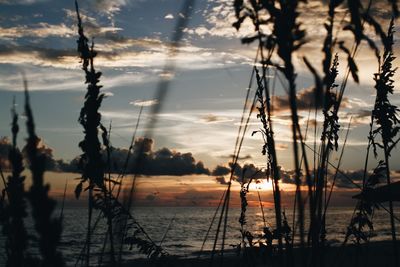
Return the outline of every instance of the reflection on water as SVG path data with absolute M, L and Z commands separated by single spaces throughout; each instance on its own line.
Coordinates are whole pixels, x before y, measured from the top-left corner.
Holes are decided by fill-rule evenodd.
M 175 254 L 183 256 L 189 256 L 200 249 L 202 243 L 207 230 L 210 224 L 215 208 L 183 207 L 137 207 L 132 211 L 138 221 L 146 230 L 155 242 L 158 244 L 166 233 L 166 237 L 163 243 L 163 247 L 171 254 Z M 65 218 L 62 248 L 64 254 L 70 258 L 74 259 L 79 252 L 83 245 L 86 222 L 86 210 L 82 208 L 65 210 Z M 335 245 L 343 241 L 346 229 L 354 209 L 338 208 L 332 208 L 328 214 L 327 221 L 327 238 L 331 244 Z M 376 236 L 372 240 L 387 240 L 391 239 L 389 218 L 384 211 L 379 211 L 375 214 L 374 222 Z M 227 247 L 238 244 L 240 236 L 238 219 L 240 215 L 240 208 L 232 208 L 230 211 L 230 218 L 227 230 Z M 262 215 L 259 208 L 249 208 L 247 212 L 247 229 L 251 231 L 255 237 L 262 234 L 262 229 L 264 225 Z M 93 251 L 100 250 L 103 242 L 105 229 L 103 224 L 94 235 L 93 239 L 95 247 Z M 265 210 L 266 226 L 274 227 L 275 223 L 275 219 L 273 210 Z M 206 242 L 205 250 L 212 250 L 212 237 Z M 292 212 L 286 211 L 290 226 L 292 223 Z M 216 225 L 211 232 L 211 237 L 214 236 Z M 130 254 L 137 254 L 135 253 L 129 253 L 125 256 L 134 257 Z M 169 225 L 169 231 L 165 233 Z
M 216 208 L 186 207 L 135 207 L 132 211 L 136 219 L 145 229 L 157 244 L 161 241 L 162 237 L 166 234 L 163 246 L 169 253 L 182 256 L 192 256 L 199 250 Z M 66 208 L 64 211 L 64 229 L 60 248 L 63 254 L 68 261 L 68 266 L 73 265 L 83 247 L 85 240 L 87 217 L 87 210 L 81 206 L 76 208 Z M 327 238 L 332 245 L 337 245 L 343 241 L 346 229 L 353 212 L 353 208 L 333 208 L 328 212 L 327 223 Z M 386 240 L 390 240 L 391 237 L 389 219 L 388 215 L 383 211 L 377 211 L 374 218 L 375 235 L 371 241 Z M 240 236 L 238 219 L 240 215 L 240 208 L 231 208 L 229 215 L 230 219 L 227 229 L 227 236 L 226 247 L 230 249 L 230 245 L 237 245 L 240 241 Z M 255 237 L 254 241 L 258 240 L 264 226 L 262 215 L 259 208 L 249 208 L 246 213 L 247 221 L 247 229 L 251 231 Z M 103 219 L 93 236 L 93 253 L 101 251 L 106 230 Z M 275 223 L 275 219 L 273 210 L 265 210 L 266 225 L 273 228 Z M 211 250 L 216 226 L 214 225 L 211 232 L 211 236 L 205 246 L 205 250 Z M 134 251 L 124 251 L 124 258 L 126 259 L 144 256 Z M 290 226 L 292 223 L 292 212 L 288 210 L 286 212 Z M 169 231 L 166 233 L 166 230 L 170 224 Z M 4 240 L 2 236 L 2 243 L 3 246 Z

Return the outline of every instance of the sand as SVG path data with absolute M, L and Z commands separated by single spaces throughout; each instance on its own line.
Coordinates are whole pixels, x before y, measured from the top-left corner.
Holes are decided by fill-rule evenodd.
M 248 249 L 245 254 L 238 255 L 235 251 L 231 250 L 224 253 L 223 259 L 218 255 L 214 256 L 213 262 L 211 262 L 211 252 L 205 252 L 199 257 L 196 256 L 183 258 L 175 257 L 170 257 L 156 260 L 144 259 L 140 259 L 134 260 L 124 263 L 123 267 L 133 266 L 137 267 L 146 266 L 161 266 L 170 267 L 174 266 L 181 267 L 212 266 L 227 266 L 234 267 L 247 266 L 251 267 L 266 266 L 279 266 L 279 257 L 276 255 L 268 257 L 257 248 L 253 249 Z M 374 242 L 367 245 L 365 244 L 358 246 L 353 244 L 340 247 L 327 247 L 317 255 L 324 255 L 320 262 L 318 262 L 316 266 L 332 267 L 336 266 L 341 267 L 350 267 L 394 266 L 393 248 L 391 242 Z M 310 257 L 311 251 L 307 249 L 294 248 L 292 253 L 285 252 L 283 259 L 283 266 L 312 266 Z M 400 248 L 400 241 L 397 247 Z M 400 255 L 400 249 L 398 254 Z

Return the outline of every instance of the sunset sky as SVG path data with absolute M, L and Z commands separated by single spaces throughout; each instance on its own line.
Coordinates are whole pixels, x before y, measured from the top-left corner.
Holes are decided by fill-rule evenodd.
M 231 0 L 204 0 L 196 2 L 178 54 L 174 60 L 177 68 L 152 137 L 154 141 L 152 149 L 155 153 L 164 147 L 175 153 L 191 153 L 196 162 L 201 161 L 210 172 L 218 165 L 227 165 L 233 151 L 245 96 L 256 51 L 255 45 L 242 45 L 239 38 L 250 35 L 254 28 L 247 21 L 238 33 L 231 25 L 235 19 Z M 73 0 L 0 0 L 0 136 L 10 136 L 10 109 L 14 95 L 18 105 L 17 109 L 21 114 L 23 101 L 21 71 L 25 71 L 31 93 L 31 98 L 38 134 L 52 150 L 55 158 L 71 160 L 81 153 L 77 144 L 83 137 L 82 129 L 77 121 L 85 92 L 84 77 L 76 51 L 77 29 Z M 183 0 L 80 0 L 80 5 L 84 29 L 89 37 L 94 38 L 95 48 L 99 53 L 95 61 L 96 70 L 103 72 L 101 83 L 107 96 L 101 108 L 103 125 L 108 125 L 112 121 L 112 132 L 111 141 L 114 147 L 127 148 L 139 113 L 138 101 L 152 100 L 167 56 L 166 44 L 170 40 Z M 363 44 L 356 58 L 359 68 L 360 84 L 356 85 L 350 78 L 340 116 L 341 130 L 340 142 L 342 144 L 350 117 L 353 121 L 341 168 L 346 171 L 356 171 L 363 168 L 370 117 L 375 97 L 373 74 L 378 70 L 374 54 Z M 301 123 L 304 131 L 309 111 L 306 101 L 314 81 L 301 58 L 305 55 L 319 69 L 321 58 L 322 37 L 325 33 L 323 25 L 326 8 L 324 1 L 310 1 L 308 9 L 302 8 L 300 18 L 308 33 L 308 42 L 300 52 L 295 55 Z M 186 176 L 165 176 L 143 182 L 143 199 L 151 200 L 151 193 L 156 199 L 161 193 L 177 202 L 188 196 L 187 204 L 193 201 L 216 202 L 224 185 L 219 184 L 213 175 L 202 174 Z M 290 113 L 282 85 L 277 81 L 276 97 L 277 105 L 274 117 L 274 128 L 278 151 L 278 161 L 283 170 L 289 171 L 293 169 L 291 146 Z M 260 135 L 250 135 L 261 126 L 254 113 L 243 146 L 241 164 L 252 163 L 260 168 L 264 167 L 265 158 L 261 155 L 262 139 Z M 373 1 L 372 13 L 382 21 L 388 22 L 390 18 L 386 1 Z M 400 170 L 400 153 L 396 148 L 392 154 L 392 171 Z M 341 81 L 346 63 L 344 55 L 339 54 L 340 68 L 338 83 Z M 351 47 L 352 38 L 350 33 L 341 31 L 339 35 Z M 142 126 L 148 121 L 149 108 L 145 106 L 142 119 Z M 392 104 L 400 104 L 398 86 L 392 99 Z M 18 142 L 22 143 L 26 135 L 23 130 Z M 314 137 L 309 133 L 307 141 L 312 145 Z M 337 162 L 338 155 L 332 154 L 332 163 Z M 144 135 L 144 127 L 139 127 L 139 136 Z M 398 42 L 395 46 L 395 53 L 400 52 Z M 370 168 L 376 166 L 372 158 Z M 338 17 L 345 13 L 339 9 Z M 262 190 L 268 190 L 268 185 L 264 185 Z M 377 40 L 372 31 L 370 37 Z M 323 119 L 320 113 L 317 122 Z M 291 185 L 287 185 L 287 190 L 291 191 Z

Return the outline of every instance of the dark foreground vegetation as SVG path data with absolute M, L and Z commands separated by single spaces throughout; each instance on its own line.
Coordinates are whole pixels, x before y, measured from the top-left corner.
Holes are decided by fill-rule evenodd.
M 387 198 L 388 208 L 373 197 L 373 191 L 385 184 L 391 190 L 390 157 L 399 140 L 398 108 L 389 101 L 394 89 L 394 22 L 398 15 L 397 0 L 386 1 L 393 16 L 382 22 L 372 15 L 373 1 L 347 0 L 328 0 L 320 68 L 314 66 L 306 55 L 302 59 L 315 81 L 313 90 L 314 104 L 309 110 L 316 115 L 321 112 L 325 121 L 319 126 L 314 123 L 314 133 L 320 126 L 321 136 L 317 139 L 314 134 L 314 146 L 309 146 L 305 141 L 312 126 L 300 127 L 294 55 L 306 44 L 307 28 L 303 27 L 299 18 L 300 9 L 308 7 L 306 1 L 236 0 L 232 2 L 237 20 L 232 26 L 239 30 L 245 21 L 250 20 L 254 26 L 254 34 L 242 39 L 243 44 L 257 43 L 255 63 L 249 84 L 250 89 L 255 83 L 256 91 L 252 99 L 248 89 L 231 163 L 230 179 L 209 227 L 204 229 L 204 241 L 197 259 L 183 258 L 179 259 L 170 255 L 146 233 L 146 225 L 140 225 L 131 213 L 137 177 L 143 169 L 144 146 L 139 146 L 133 152 L 133 145 L 137 137 L 134 131 L 125 163 L 119 171 L 117 178 L 111 176 L 111 160 L 110 137 L 112 126 L 102 125 L 100 109 L 104 97 L 99 84 L 102 73 L 95 69 L 96 46 L 86 37 L 77 2 L 75 2 L 78 26 L 78 54 L 81 61 L 87 87 L 85 98 L 78 120 L 83 129 L 83 139 L 78 145 L 82 151 L 78 164 L 81 176 L 75 189 L 76 198 L 87 196 L 88 217 L 84 244 L 75 266 L 152 266 L 360 266 L 399 266 L 400 255 L 395 224 L 398 220 L 394 213 L 393 199 Z M 29 103 L 28 83 L 24 78 L 26 127 L 28 133 L 26 157 L 32 178 L 32 186 L 27 190 L 24 185 L 25 179 L 21 174 L 24 168 L 23 157 L 16 143 L 19 128 L 17 110 L 12 109 L 12 148 L 9 155 L 11 174 L 6 178 L 1 171 L 4 185 L 0 205 L 0 215 L 5 243 L 5 266 L 64 266 L 65 259 L 58 247 L 62 231 L 62 215 L 54 214 L 55 202 L 49 195 L 49 185 L 44 184 L 45 158 L 37 148 L 40 138 L 36 135 L 33 112 Z M 358 203 L 349 224 L 342 246 L 329 247 L 326 238 L 326 216 L 340 166 L 346 140 L 339 145 L 339 131 L 344 128 L 340 122 L 339 113 L 350 76 L 358 84 L 359 79 L 356 55 L 362 43 L 367 44 L 375 55 L 379 68 L 373 76 L 376 92 L 375 106 L 371 112 L 370 132 L 365 134 L 368 141 L 362 184 L 354 184 L 359 188 Z M 253 234 L 246 229 L 247 194 L 251 183 L 256 182 L 256 174 L 247 174 L 244 168 L 240 179 L 241 216 L 239 220 L 241 240 L 234 252 L 225 247 L 232 183 L 249 121 L 254 109 L 261 123 L 260 130 L 252 133 L 262 135 L 264 142 L 260 149 L 265 158 L 264 179 L 272 179 L 275 216 L 274 229 L 264 228 L 262 245 L 255 244 Z M 281 176 L 274 136 L 274 79 L 279 76 L 283 81 L 282 86 L 286 91 L 290 108 L 296 191 L 293 210 L 292 222 L 288 220 L 282 206 L 282 197 L 280 187 Z M 170 74 L 174 69 L 173 56 L 177 53 L 194 1 L 185 1 L 173 35 L 169 53 L 170 59 L 163 71 Z M 370 238 L 373 231 L 373 217 L 376 207 L 387 210 L 392 236 L 391 242 L 371 243 Z M 169 85 L 169 79 L 162 77 L 156 96 L 158 103 L 152 108 L 145 137 L 150 137 Z M 101 219 L 107 223 L 100 263 L 92 259 L 92 235 Z M 134 247 L 147 258 L 128 262 L 123 260 L 123 251 Z M 132 183 L 126 193 L 121 187 L 128 168 L 135 171 Z M 350 44 L 337 38 L 339 31 L 350 31 L 354 41 Z M 32 213 L 35 233 L 27 232 L 28 204 Z M 342 82 L 338 80 L 338 64 L 346 64 Z M 334 166 L 330 160 L 333 153 L 340 153 L 339 165 Z M 368 166 L 371 151 L 377 166 L 370 171 Z M 212 251 L 203 253 L 204 244 L 211 239 Z M 345 18 L 336 17 L 338 8 L 346 8 Z M 371 38 L 366 29 L 374 31 L 376 38 Z M 38 253 L 32 254 L 30 247 L 38 248 Z
M 392 243 L 386 242 L 376 242 L 369 245 L 349 245 L 345 247 L 328 247 L 324 252 L 325 258 L 321 266 L 341 266 L 345 267 L 358 266 L 368 267 L 377 266 L 393 266 L 393 250 L 391 250 Z M 264 266 L 280 266 L 280 264 L 278 256 L 267 256 L 264 249 L 256 248 L 250 248 L 246 249 L 247 256 L 238 256 L 236 251 L 227 250 L 222 262 L 220 258 L 216 258 L 215 266 L 234 266 L 232 267 L 249 266 L 255 267 Z M 157 261 L 153 261 L 146 259 L 140 259 L 127 262 L 124 266 L 160 266 L 164 267 L 181 266 L 185 267 L 194 266 L 210 266 L 210 261 L 209 254 L 205 254 L 202 258 L 181 258 L 173 257 Z M 308 266 L 311 264 L 310 259 L 306 257 L 305 262 L 299 261 L 292 263 L 289 261 L 289 257 L 284 257 L 284 266 Z M 294 257 L 301 259 L 304 254 L 311 255 L 311 248 L 303 250 L 295 248 L 293 251 Z

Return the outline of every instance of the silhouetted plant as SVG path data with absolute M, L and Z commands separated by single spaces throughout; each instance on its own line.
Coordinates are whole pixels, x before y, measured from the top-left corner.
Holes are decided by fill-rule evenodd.
M 335 55 L 333 62 L 328 74 L 327 74 L 325 95 L 324 96 L 324 104 L 323 111 L 324 119 L 323 130 L 321 138 L 322 140 L 326 140 L 327 144 L 326 144 L 328 151 L 338 150 L 338 141 L 339 137 L 338 135 L 340 127 L 338 120 L 338 105 L 336 96 L 337 94 L 333 90 L 339 86 L 334 82 L 338 74 L 338 70 L 337 69 L 339 64 L 337 55 Z
M 11 112 L 12 114 L 12 147 L 9 153 L 8 158 L 12 168 L 12 173 L 7 178 L 7 183 L 4 192 L 4 196 L 7 195 L 8 202 L 3 206 L 2 215 L 3 233 L 6 238 L 5 244 L 6 266 L 25 266 L 29 264 L 33 264 L 33 262 L 29 262 L 30 258 L 27 254 L 28 240 L 28 234 L 25 225 L 24 220 L 27 216 L 25 195 L 24 185 L 25 177 L 21 174 L 24 169 L 23 164 L 23 158 L 22 154 L 17 147 L 17 136 L 19 131 L 18 120 L 18 115 L 15 109 L 15 98 Z
M 358 244 L 362 242 L 369 242 L 369 239 L 374 229 L 373 224 L 372 218 L 375 208 L 378 208 L 377 203 L 374 203 L 372 199 L 362 197 L 358 202 L 356 208 L 356 212 L 352 219 L 346 233 L 345 242 L 352 236 L 354 237 L 354 242 Z M 365 196 L 385 180 L 386 176 L 386 171 L 387 167 L 384 161 L 380 161 L 377 166 L 373 171 L 371 175 L 366 179 L 361 196 Z
M 81 155 L 80 164 L 82 171 L 82 178 L 75 190 L 76 197 L 79 197 L 83 189 L 83 183 L 89 182 L 89 186 L 84 190 L 89 190 L 89 212 L 86 247 L 86 264 L 89 265 L 90 249 L 90 237 L 92 232 L 91 219 L 92 208 L 100 210 L 107 219 L 108 227 L 108 236 L 113 244 L 113 232 L 112 225 L 122 220 L 127 220 L 127 225 L 122 234 L 124 243 L 138 246 L 140 252 L 144 253 L 149 257 L 155 258 L 168 255 L 160 246 L 156 245 L 145 231 L 132 216 L 129 210 L 124 207 L 112 193 L 112 189 L 111 184 L 121 184 L 110 177 L 105 178 L 105 168 L 106 164 L 102 158 L 101 149 L 101 144 L 99 138 L 99 127 L 102 133 L 103 144 L 109 154 L 110 152 L 109 139 L 106 128 L 101 124 L 101 114 L 98 112 L 105 94 L 100 93 L 99 79 L 101 76 L 101 72 L 96 72 L 93 62 L 97 54 L 94 50 L 94 44 L 89 49 L 88 39 L 84 34 L 82 23 L 80 16 L 77 2 L 75 1 L 78 23 L 78 31 L 79 35 L 78 44 L 78 50 L 82 63 L 82 68 L 86 75 L 87 91 L 84 105 L 81 110 L 79 121 L 84 128 L 85 138 L 78 144 L 84 153 Z M 113 245 L 111 244 L 111 261 L 115 262 Z M 105 182 L 109 182 L 109 188 L 107 188 Z
M 93 190 L 105 191 L 104 176 L 104 164 L 101 153 L 101 144 L 98 135 L 98 129 L 101 125 L 101 114 L 98 112 L 105 94 L 99 93 L 102 86 L 98 85 L 102 73 L 95 70 L 94 65 L 94 59 L 98 53 L 94 49 L 94 43 L 89 47 L 89 39 L 85 36 L 79 11 L 77 1 L 75 1 L 76 10 L 78 22 L 78 30 L 79 38 L 77 42 L 79 55 L 82 62 L 82 68 L 85 73 L 86 77 L 85 83 L 88 84 L 84 105 L 81 109 L 78 121 L 83 126 L 85 135 L 84 139 L 78 144 L 83 152 L 81 156 L 79 165 L 82 171 L 82 175 L 80 183 L 76 186 L 75 193 L 77 197 L 81 194 L 84 181 L 90 183 L 85 190 L 89 190 L 89 196 L 88 201 L 89 211 L 87 232 L 86 259 L 86 264 L 89 265 L 90 258 L 91 228 L 93 201 Z
M 252 19 L 261 11 L 267 13 L 268 17 L 264 19 L 260 19 L 258 24 L 266 27 L 270 27 L 272 33 L 265 38 L 264 46 L 268 48 L 274 48 L 278 57 L 283 61 L 279 63 L 272 61 L 271 57 L 265 58 L 266 62 L 261 62 L 274 67 L 285 76 L 288 83 L 288 91 L 292 122 L 292 136 L 294 156 L 293 156 L 296 173 L 295 178 L 297 188 L 296 193 L 296 197 L 299 208 L 299 215 L 300 238 L 301 246 L 304 247 L 304 207 L 300 188 L 301 182 L 300 178 L 301 174 L 300 158 L 298 144 L 298 140 L 302 141 L 302 136 L 300 131 L 296 95 L 295 71 L 292 60 L 292 54 L 300 48 L 305 42 L 305 31 L 301 29 L 301 25 L 298 21 L 298 5 L 300 1 L 248 1 L 240 1 L 235 1 L 235 9 L 237 21 L 234 25 L 238 30 L 243 22 L 246 18 Z M 303 153 L 307 176 L 309 176 L 307 159 L 305 153 Z M 281 211 L 276 216 L 281 217 Z M 279 224 L 278 229 L 281 229 Z
M 246 223 L 247 225 L 246 214 L 248 204 L 247 199 L 247 194 L 249 191 L 249 187 L 253 179 L 248 180 L 250 181 L 245 181 L 245 175 L 246 169 L 244 169 L 242 173 L 241 189 L 240 190 L 239 195 L 240 193 L 241 207 L 241 211 L 239 219 L 240 229 L 241 234 L 242 238 L 240 248 L 246 249 L 246 243 L 245 239 L 249 240 L 248 236 L 252 236 L 250 232 L 249 231 L 245 229 Z M 253 246 L 252 242 L 248 242 L 249 246 Z
M 330 69 L 326 70 L 322 84 L 323 96 L 323 104 L 322 111 L 324 118 L 321 136 L 321 156 L 320 154 L 317 170 L 317 174 L 315 178 L 315 197 L 313 205 L 311 207 L 315 208 L 312 222 L 310 226 L 310 230 L 312 233 L 312 237 L 313 247 L 318 247 L 320 243 L 325 243 L 325 218 L 323 215 L 323 211 L 325 207 L 324 192 L 328 177 L 327 176 L 331 151 L 337 151 L 340 127 L 338 114 L 340 105 L 338 102 L 338 92 L 334 92 L 338 86 L 335 82 L 338 72 L 338 56 L 335 54 Z M 321 93 L 321 89 L 316 89 L 316 107 L 317 109 Z M 316 80 L 316 88 L 318 88 L 318 76 L 315 71 L 314 75 Z M 311 65 L 306 61 L 305 61 L 312 73 L 313 71 Z M 314 255 L 319 255 L 319 253 L 315 250 Z M 325 61 L 329 56 L 330 55 L 325 55 Z M 325 52 L 329 54 L 329 50 Z
M 300 243 L 304 245 L 304 208 L 300 190 L 301 180 L 301 164 L 298 145 L 299 143 L 303 152 L 305 175 L 308 186 L 310 207 L 310 234 L 313 248 L 318 248 L 325 240 L 325 226 L 326 198 L 324 201 L 324 191 L 327 186 L 327 177 L 330 153 L 338 149 L 339 129 L 339 111 L 349 75 L 351 74 L 355 82 L 359 82 L 358 68 L 355 61 L 355 55 L 362 40 L 366 42 L 378 56 L 378 49 L 375 41 L 366 35 L 364 26 L 365 22 L 372 27 L 383 43 L 387 43 L 386 34 L 382 31 L 381 26 L 370 13 L 371 1 L 367 6 L 359 0 L 353 1 L 333 0 L 329 1 L 328 20 L 324 25 L 327 31 L 322 50 L 324 54 L 322 65 L 324 74 L 322 79 L 306 57 L 304 60 L 308 68 L 315 78 L 315 88 L 316 110 L 321 107 L 324 117 L 324 121 L 321 138 L 321 145 L 318 166 L 313 183 L 310 175 L 304 142 L 298 120 L 296 94 L 296 72 L 293 65 L 292 56 L 305 42 L 305 31 L 298 20 L 298 3 L 306 1 L 268 1 L 236 0 L 234 3 L 235 13 L 237 20 L 232 26 L 239 30 L 246 19 L 252 20 L 256 33 L 242 39 L 242 43 L 248 44 L 258 40 L 261 53 L 264 75 L 265 66 L 272 66 L 285 76 L 288 85 L 283 84 L 288 93 L 292 119 L 293 149 L 293 155 L 296 173 L 296 201 L 299 210 L 298 219 L 300 230 Z M 344 41 L 335 39 L 334 29 L 342 30 L 338 27 L 334 27 L 336 8 L 341 5 L 346 6 L 350 20 L 343 29 L 352 31 L 355 42 L 352 49 L 348 48 Z M 340 87 L 335 83 L 338 73 L 338 57 L 333 55 L 335 48 L 339 49 L 346 55 L 348 64 L 344 79 Z M 268 142 L 267 138 L 270 130 L 266 127 L 261 132 L 265 140 L 262 150 L 263 154 L 268 152 Z M 323 264 L 323 260 L 317 261 L 321 251 L 313 250 L 312 264 L 315 266 Z M 392 0 L 392 9 L 397 13 L 397 6 Z M 268 50 L 268 55 L 264 57 L 262 49 Z M 268 104 L 268 95 L 262 102 Z M 273 54 L 279 57 L 281 61 L 276 61 L 277 59 Z M 260 98 L 258 91 L 255 98 Z M 397 139 L 392 142 L 397 144 Z M 264 33 L 262 29 L 268 29 Z
M 288 222 L 288 220 L 286 216 L 286 212 L 284 211 L 283 210 L 282 217 L 283 217 L 282 224 L 282 234 L 285 240 L 286 248 L 287 249 L 291 249 L 292 239 L 293 239 L 292 234 L 292 230 Z
M 85 83 L 88 84 L 84 105 L 80 111 L 80 115 L 78 120 L 84 129 L 85 137 L 79 144 L 79 146 L 84 153 L 81 156 L 82 178 L 82 182 L 89 181 L 89 185 L 92 189 L 95 186 L 102 188 L 104 184 L 104 163 L 100 154 L 101 146 L 98 136 L 98 127 L 100 126 L 101 114 L 98 112 L 105 94 L 100 94 L 100 89 L 102 86 L 98 85 L 102 73 L 95 70 L 93 62 L 97 54 L 93 43 L 89 49 L 88 39 L 84 34 L 82 23 L 79 12 L 77 3 L 75 1 L 78 20 L 78 28 L 79 38 L 77 42 L 78 44 L 78 50 L 82 63 L 82 69 L 84 70 L 86 77 Z
M 398 136 L 400 129 L 400 121 L 398 117 L 398 111 L 400 110 L 397 106 L 390 104 L 389 95 L 393 93 L 394 87 L 393 83 L 394 83 L 393 77 L 396 70 L 392 65 L 394 58 L 393 50 L 394 18 L 391 19 L 386 39 L 383 40 L 384 46 L 384 51 L 381 64 L 378 73 L 375 74 L 374 81 L 375 79 L 376 98 L 374 108 L 372 112 L 372 117 L 377 127 L 373 130 L 371 140 L 375 157 L 377 157 L 377 147 L 383 148 L 384 157 L 384 161 L 386 169 L 386 180 L 390 190 L 391 181 L 389 159 L 391 155 L 391 152 L 400 140 L 397 136 Z M 391 227 L 396 266 L 399 262 L 396 240 L 396 230 L 395 226 L 392 200 L 390 198 L 389 204 Z M 381 142 L 377 142 L 376 138 L 379 134 L 381 137 Z
M 393 93 L 394 87 L 393 83 L 394 83 L 393 77 L 397 68 L 393 68 L 392 63 L 395 58 L 393 52 L 393 42 L 394 24 L 392 19 L 389 29 L 388 36 L 385 42 L 385 50 L 382 58 L 383 62 L 378 73 L 376 73 L 374 79 L 376 83 L 375 87 L 376 91 L 376 99 L 374 109 L 372 113 L 375 123 L 378 127 L 372 131 L 372 142 L 375 157 L 377 157 L 377 147 L 384 149 L 385 154 L 390 158 L 390 153 L 397 144 L 400 139 L 395 139 L 399 132 L 400 128 L 399 123 L 398 112 L 400 109 L 396 106 L 391 104 L 389 100 L 389 95 Z M 376 136 L 381 135 L 382 142 L 376 142 Z
M 275 232 L 278 240 L 278 245 L 280 256 L 282 256 L 282 237 L 281 230 L 282 226 L 281 209 L 281 195 L 279 185 L 280 176 L 280 172 L 278 166 L 275 147 L 274 134 L 272 130 L 272 123 L 271 114 L 270 99 L 268 91 L 264 86 L 262 80 L 256 68 L 256 74 L 257 86 L 256 97 L 259 104 L 257 117 L 259 118 L 262 124 L 263 128 L 257 132 L 261 132 L 264 140 L 264 144 L 262 148 L 262 154 L 267 156 L 267 179 L 271 177 L 273 179 L 273 183 L 274 191 L 273 189 L 274 198 L 276 221 L 276 228 Z M 264 96 L 264 91 L 265 93 L 265 99 Z
M 32 209 L 32 215 L 34 222 L 35 228 L 38 234 L 38 244 L 39 250 L 42 256 L 40 266 L 49 267 L 60 266 L 64 266 L 64 261 L 60 252 L 56 251 L 61 237 L 62 229 L 61 221 L 57 218 L 51 218 L 56 205 L 56 201 L 48 197 L 50 187 L 48 184 L 44 184 L 45 160 L 45 156 L 39 153 L 37 147 L 39 139 L 35 132 L 35 126 L 32 111 L 30 105 L 27 85 L 27 81 L 24 79 L 25 95 L 25 115 L 27 119 L 26 123 L 28 135 L 26 148 L 28 161 L 32 176 L 32 185 L 28 193 L 28 197 L 30 201 Z

